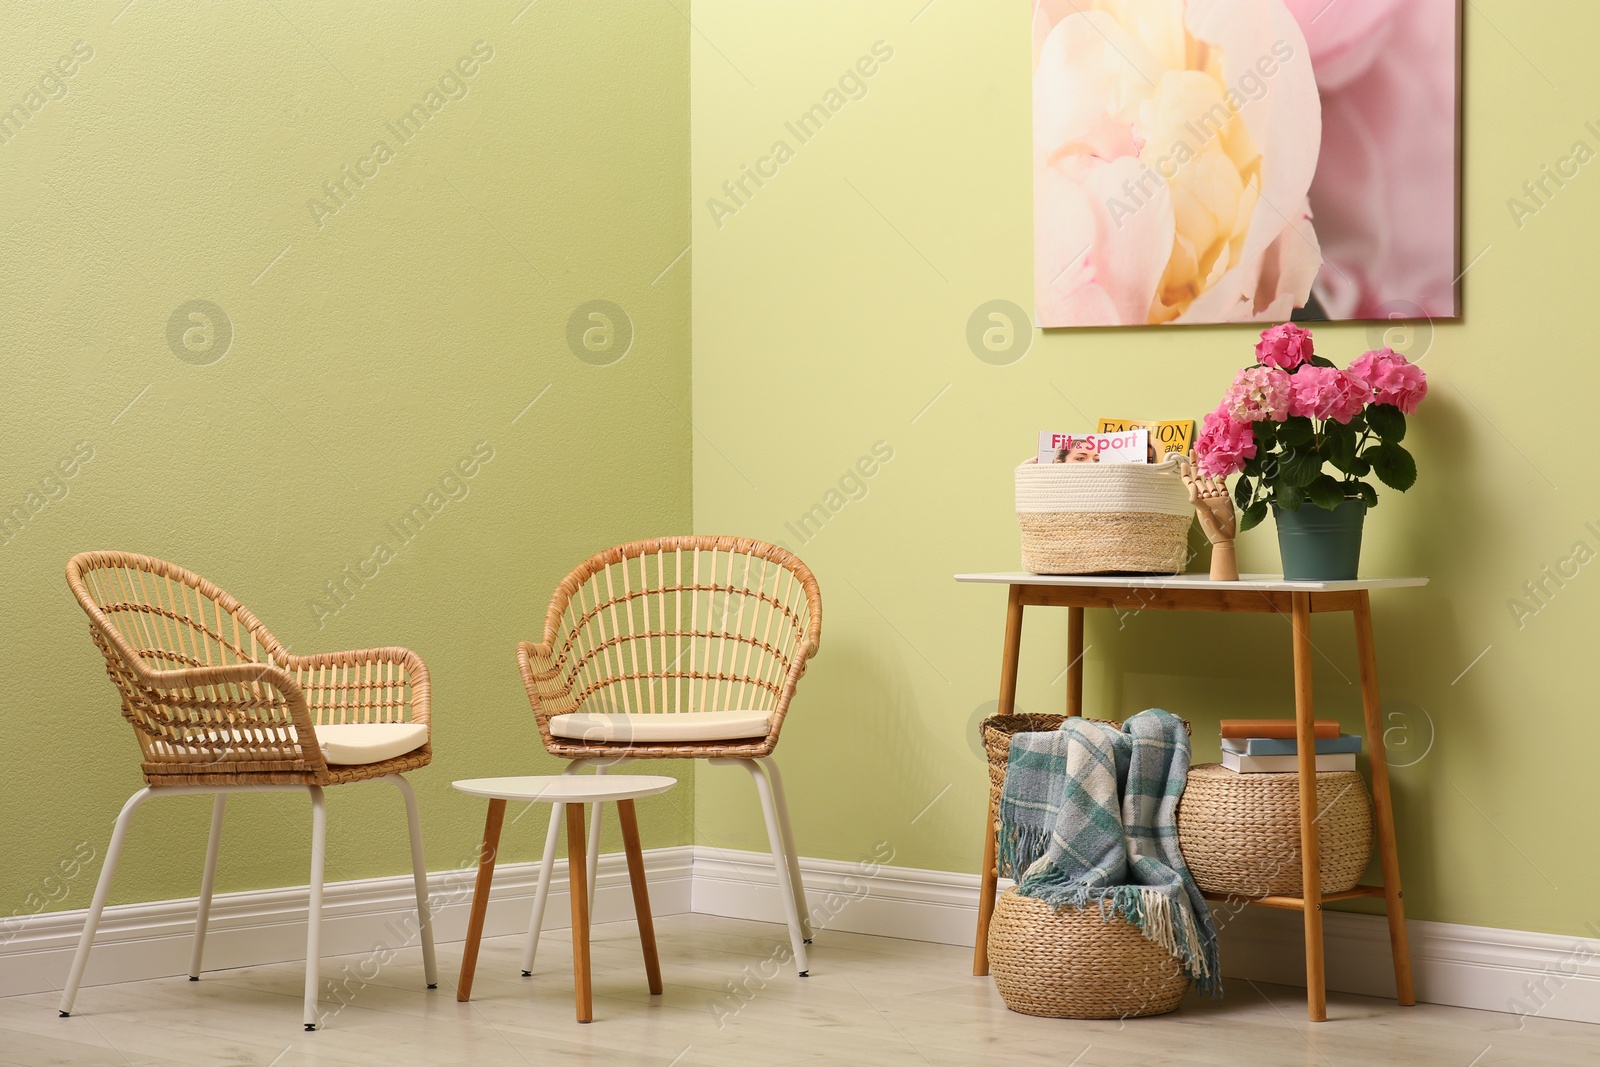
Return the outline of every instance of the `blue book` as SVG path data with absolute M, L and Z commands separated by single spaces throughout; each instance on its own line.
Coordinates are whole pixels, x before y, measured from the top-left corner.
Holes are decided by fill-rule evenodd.
M 1222 750 L 1252 756 L 1297 755 L 1297 742 L 1292 739 L 1246 738 L 1222 738 Z M 1325 738 L 1316 740 L 1315 751 L 1317 755 L 1356 753 L 1361 751 L 1361 739 L 1360 735 L 1342 734 L 1336 738 Z

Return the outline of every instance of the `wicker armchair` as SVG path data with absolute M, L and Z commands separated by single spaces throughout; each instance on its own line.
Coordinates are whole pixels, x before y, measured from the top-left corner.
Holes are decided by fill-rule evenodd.
M 323 787 L 366 780 L 383 780 L 400 789 L 407 811 L 418 909 L 417 920 L 429 989 L 438 982 L 416 799 L 402 773 L 430 763 L 428 672 L 420 657 L 406 648 L 386 648 L 306 656 L 293 655 L 238 601 L 204 578 L 165 561 L 130 553 L 90 551 L 67 563 L 67 583 L 90 620 L 90 632 L 139 742 L 146 786 L 131 796 L 118 817 L 60 1005 L 61 1016 L 70 1015 L 131 817 L 144 802 L 157 795 L 215 794 L 189 977 L 199 978 L 227 794 L 248 791 L 309 791 L 313 817 L 304 1020 L 307 1031 L 319 1025 L 317 969 L 326 822 Z
M 542 642 L 519 644 L 518 660 L 543 744 L 551 754 L 572 760 L 569 771 L 592 764 L 598 774 L 616 760 L 684 758 L 741 764 L 752 776 L 762 805 L 798 972 L 805 977 L 811 929 L 781 778 L 772 756 L 797 685 L 819 644 L 822 599 L 814 575 L 799 558 L 774 545 L 747 539 L 687 536 L 634 542 L 600 552 L 576 568 L 558 585 L 547 612 Z M 531 974 L 545 893 L 538 891 L 525 954 L 524 974 Z M 588 844 L 590 871 L 598 856 L 600 805 L 596 805 Z M 546 871 L 555 848 L 558 828 L 553 821 L 546 844 Z

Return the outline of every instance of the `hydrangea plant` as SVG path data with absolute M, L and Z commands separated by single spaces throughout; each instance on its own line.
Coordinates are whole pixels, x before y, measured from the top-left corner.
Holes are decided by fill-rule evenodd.
M 1249 529 L 1264 520 L 1269 503 L 1293 512 L 1307 501 L 1330 510 L 1350 499 L 1361 499 L 1368 508 L 1376 506 L 1378 493 L 1369 476 L 1398 491 L 1410 489 L 1417 477 L 1416 461 L 1404 446 L 1407 420 L 1428 392 L 1425 372 L 1388 347 L 1364 353 L 1344 369 L 1315 354 L 1311 332 L 1291 323 L 1264 330 L 1255 348 L 1256 362 L 1240 371 L 1219 406 L 1206 416 L 1194 450 L 1201 472 L 1217 476 L 1241 475 L 1233 491 L 1242 513 L 1241 529 Z

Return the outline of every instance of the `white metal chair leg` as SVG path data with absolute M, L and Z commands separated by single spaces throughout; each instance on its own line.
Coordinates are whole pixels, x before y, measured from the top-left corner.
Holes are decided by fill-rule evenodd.
M 550 821 L 536 888 L 521 974 L 527 978 L 532 975 L 552 874 L 556 848 L 565 816 L 565 804 L 555 802 L 551 807 Z
M 797 971 L 800 977 L 809 977 L 809 966 L 805 945 L 806 940 L 801 924 L 781 831 L 779 828 L 771 783 L 762 764 L 753 759 L 736 760 L 746 767 L 754 781 L 763 810 L 777 881 L 781 892 L 786 924 L 789 930 Z
M 438 977 L 426 867 L 418 807 L 413 789 L 403 775 L 395 774 L 383 777 L 401 792 L 406 808 L 418 914 L 420 940 L 422 949 L 426 984 L 429 989 L 437 988 Z
M 555 851 L 563 825 L 565 810 L 564 805 L 552 805 L 552 813 L 534 899 L 534 903 L 525 948 L 522 976 L 527 977 L 532 975 L 553 869 Z M 586 758 L 580 758 L 571 761 L 562 773 L 572 774 L 597 761 Z
M 304 1026 L 307 1031 L 316 1030 L 319 1023 L 318 1010 L 320 947 L 320 925 L 325 865 L 326 825 L 326 810 L 324 793 L 320 786 L 307 786 L 310 793 L 313 811 L 306 963 Z
M 603 803 L 597 802 L 591 805 L 591 817 L 587 842 L 588 906 L 591 917 L 594 913 L 596 887 L 599 880 L 597 876 Z M 606 771 L 606 763 L 596 762 L 594 770 L 595 775 L 603 775 Z
M 197 913 L 195 933 L 189 972 L 190 981 L 199 981 L 202 968 L 202 959 L 213 893 L 216 867 L 224 818 L 227 793 L 218 792 L 215 797 L 211 824 Z
M 109 891 L 131 817 L 135 810 L 154 794 L 148 786 L 132 794 L 124 805 L 116 821 L 82 933 L 70 969 L 58 1010 L 62 1017 L 70 1016 L 98 925 Z
M 773 798 L 786 856 L 790 880 L 797 909 L 797 915 L 806 943 L 811 943 L 814 936 L 788 810 L 781 775 L 774 757 L 768 756 L 759 760 L 766 770 L 772 786 Z

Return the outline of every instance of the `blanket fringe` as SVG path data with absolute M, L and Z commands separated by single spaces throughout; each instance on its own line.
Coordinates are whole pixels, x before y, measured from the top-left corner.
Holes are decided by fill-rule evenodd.
M 1007 821 L 1007 831 L 999 835 L 997 855 L 997 870 L 1002 877 L 1010 877 L 1019 882 L 1024 881 L 1024 873 L 1046 855 L 1051 836 L 1049 829 L 1041 826 L 1018 825 Z

